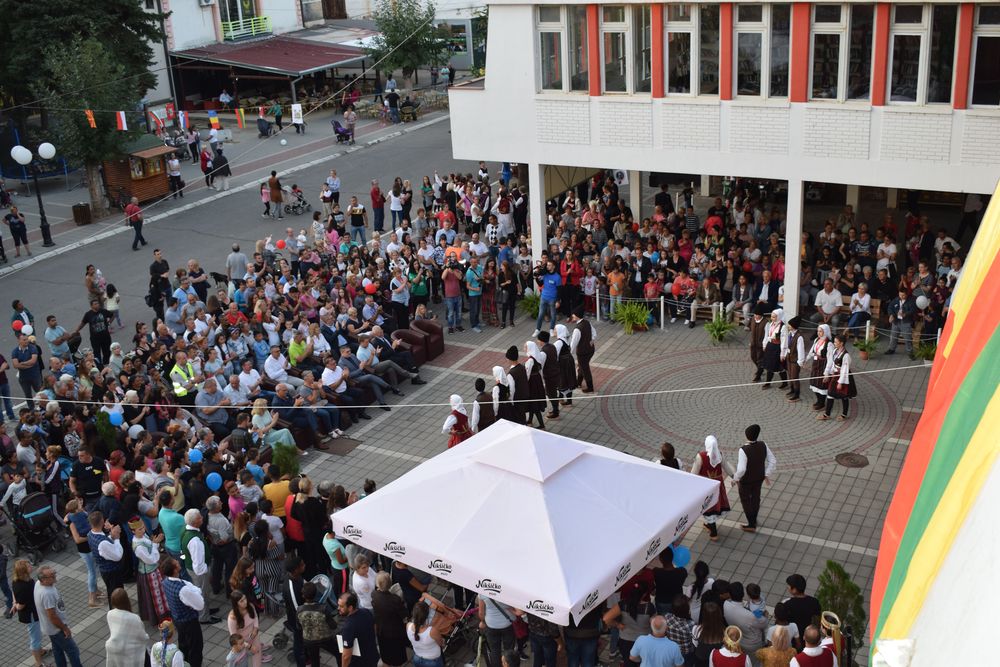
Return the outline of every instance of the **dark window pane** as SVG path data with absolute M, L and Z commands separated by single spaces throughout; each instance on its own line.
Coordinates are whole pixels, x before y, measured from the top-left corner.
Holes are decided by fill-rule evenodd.
M 614 22 L 621 23 L 625 21 L 625 11 L 624 6 L 620 5 L 603 6 L 603 23 L 610 23 Z
M 975 57 L 975 68 L 972 86 L 972 105 L 988 105 L 995 106 L 1000 105 L 1000 37 L 994 36 L 981 36 L 977 38 Z
M 605 32 L 603 36 L 604 54 L 604 91 L 609 92 L 626 92 L 626 61 L 625 32 Z
M 567 7 L 568 23 L 568 54 L 570 69 L 570 90 L 575 91 L 585 92 L 589 90 L 589 78 L 588 73 L 589 69 L 586 10 L 584 5 Z
M 670 4 L 668 7 L 668 23 L 673 22 L 690 22 L 692 18 L 691 8 L 691 4 Z
M 540 6 L 538 9 L 538 20 L 542 23 L 556 23 L 560 22 L 560 8 L 557 6 Z
M 634 92 L 651 92 L 651 38 L 650 5 L 636 5 L 632 7 L 633 15 L 633 24 L 632 28 L 634 52 Z
M 893 37 L 892 54 L 892 60 L 889 101 L 915 102 L 917 98 L 917 91 L 921 42 L 922 37 L 918 35 L 897 35 Z
M 699 5 L 700 15 L 700 79 L 698 93 L 704 95 L 715 95 L 719 93 L 719 32 L 720 22 L 719 5 Z
M 929 72 L 927 94 L 927 103 L 951 103 L 957 13 L 957 5 L 936 5 L 933 9 L 933 18 L 929 64 Z
M 921 23 L 923 15 L 923 5 L 896 5 L 894 9 L 894 23 L 898 25 L 907 24 L 914 24 Z
M 874 7 L 870 5 L 863 5 L 857 4 L 852 6 L 850 26 L 847 99 L 856 100 L 866 100 L 870 99 L 871 77 L 872 45 L 874 29 Z
M 839 23 L 841 20 L 841 5 L 819 4 L 815 6 L 814 15 L 814 19 L 815 23 Z
M 561 34 L 557 32 L 544 32 L 540 34 L 541 64 L 541 86 L 543 90 L 562 90 L 562 77 Z
M 756 22 L 758 23 L 762 21 L 763 7 L 759 4 L 740 4 L 737 5 L 739 22 Z
M 812 97 L 818 99 L 838 99 L 840 34 L 814 34 L 813 44 Z
M 788 93 L 789 61 L 790 5 L 784 4 L 774 4 L 771 9 L 770 75 L 769 92 L 770 97 L 787 97 Z
M 1000 25 L 1000 5 L 994 5 L 980 5 L 978 23 L 981 25 Z
M 691 34 L 684 32 L 672 32 L 667 34 L 667 90 L 671 93 L 682 93 L 687 94 L 691 92 Z
M 739 33 L 737 43 L 737 95 L 761 95 L 761 51 L 762 37 L 760 33 Z

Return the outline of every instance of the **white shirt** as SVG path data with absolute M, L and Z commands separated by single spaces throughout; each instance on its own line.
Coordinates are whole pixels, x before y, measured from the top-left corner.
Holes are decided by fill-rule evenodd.
M 188 544 L 188 551 L 191 557 L 191 568 L 194 573 L 199 576 L 205 574 L 208 570 L 205 560 L 205 547 L 199 529 L 186 524 L 185 530 L 196 532 L 199 539 L 191 539 Z
M 262 518 L 267 521 L 272 539 L 277 546 L 281 547 L 284 542 L 284 537 L 283 530 L 284 524 L 280 518 L 272 515 L 263 515 Z
M 265 375 L 276 382 L 284 382 L 288 376 L 286 370 L 288 366 L 288 362 L 284 355 L 279 354 L 277 358 L 269 354 L 264 364 Z
M 767 643 L 771 643 L 774 632 L 777 627 L 785 627 L 786 631 L 787 631 L 789 640 L 793 640 L 799 636 L 799 632 L 797 626 L 794 622 L 789 622 L 786 626 L 770 625 L 765 632 L 765 640 Z
M 746 471 L 747 461 L 746 455 L 742 447 L 738 450 L 738 460 L 736 472 L 732 479 L 738 482 L 744 475 Z M 765 478 L 770 478 L 772 475 L 776 466 L 776 459 L 769 447 L 765 443 Z
M 362 607 L 370 610 L 373 608 L 371 598 L 375 587 L 376 575 L 370 567 L 367 578 L 362 576 L 355 570 L 352 575 L 352 587 L 358 598 L 359 604 Z
M 199 587 L 190 582 L 184 581 L 174 577 L 169 577 L 168 580 L 180 581 L 184 584 L 179 593 L 179 597 L 182 603 L 196 611 L 201 611 L 204 607 L 205 602 Z
M 801 653 L 814 657 L 819 656 L 825 650 L 822 646 L 812 647 L 806 646 Z M 789 667 L 800 667 L 799 663 L 794 656 L 789 663 Z M 838 667 L 838 662 L 836 656 L 833 654 L 833 667 Z
M 474 255 L 480 257 L 484 257 L 489 254 L 489 250 L 487 245 L 481 241 L 477 243 L 470 243 L 469 247 L 469 251 Z
M 336 393 L 342 393 L 346 391 L 347 387 L 347 382 L 340 382 L 344 374 L 344 370 L 339 366 L 335 366 L 333 369 L 325 368 L 321 376 L 321 381 L 324 387 L 332 387 L 339 384 L 335 390 Z
M 119 562 L 123 556 L 124 551 L 119 539 L 114 540 L 105 540 L 100 543 L 98 547 L 98 554 L 106 560 Z M 97 534 L 103 535 L 103 531 Z
M 307 346 L 311 343 L 313 347 L 313 355 L 320 357 L 325 353 L 331 351 L 331 347 L 324 337 L 321 335 L 307 337 Z
M 867 293 L 863 296 L 856 294 L 852 295 L 850 306 L 851 313 L 861 312 L 870 313 L 870 307 L 871 295 Z
M 794 337 L 794 333 L 787 324 L 785 326 L 782 333 L 780 358 L 784 360 L 787 356 L 790 350 L 789 346 L 790 342 L 790 337 Z M 804 363 L 806 356 L 804 337 L 800 335 L 797 340 L 796 345 L 796 353 L 797 365 L 800 366 Z
M 159 563 L 160 554 L 156 544 L 152 542 L 148 537 L 141 539 L 133 539 L 133 550 L 136 556 L 144 563 L 148 565 L 155 565 Z
M 241 372 L 239 375 L 240 386 L 249 393 L 252 393 L 258 386 L 261 378 L 259 373 L 256 369 L 252 369 L 248 372 Z
M 843 303 L 842 294 L 836 289 L 828 293 L 824 290 L 820 290 L 815 299 L 814 305 L 822 309 L 825 314 L 830 315 L 834 314 L 842 307 Z
M 573 332 L 570 339 L 570 353 L 575 355 L 581 336 L 578 326 Z M 592 342 L 597 342 L 598 334 L 596 329 L 591 322 L 591 338 Z
M 836 381 L 837 383 L 847 385 L 849 380 L 851 354 L 845 352 L 841 360 L 841 371 Z M 824 373 L 827 375 L 833 375 L 835 366 L 834 361 L 834 357 L 836 353 L 836 349 L 828 350 L 827 363 Z

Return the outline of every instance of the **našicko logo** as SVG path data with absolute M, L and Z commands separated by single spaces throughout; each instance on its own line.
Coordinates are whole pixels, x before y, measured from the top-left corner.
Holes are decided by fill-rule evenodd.
M 617 588 L 621 583 L 627 579 L 631 572 L 631 563 L 626 563 L 620 567 L 615 580 L 615 587 Z
M 361 529 L 353 525 L 348 525 L 343 528 L 342 534 L 346 537 L 351 538 L 358 539 L 362 538 L 363 534 Z
M 676 526 L 674 532 L 675 536 L 680 534 L 687 526 L 689 522 L 688 515 L 685 515 L 681 517 Z
M 599 595 L 599 591 L 595 589 L 595 590 L 586 597 L 581 608 L 581 611 L 585 611 L 594 605 L 598 601 Z
M 502 585 L 488 578 L 482 578 L 476 584 L 476 589 L 496 594 L 500 594 L 502 591 Z
M 548 616 L 554 613 L 554 606 L 542 600 L 533 600 L 528 603 L 526 607 L 528 611 L 543 616 Z
M 453 568 L 451 564 L 440 559 L 434 559 L 429 562 L 428 569 L 439 574 L 451 574 Z
M 704 500 L 701 507 L 702 511 L 706 510 L 710 506 L 712 505 L 713 495 L 709 494 Z
M 393 541 L 389 541 L 384 545 L 383 549 L 386 553 L 395 555 L 396 556 L 403 556 L 406 554 L 406 550 L 405 546 L 397 542 Z
M 661 549 L 662 542 L 661 538 L 658 537 L 651 541 L 651 542 L 647 548 L 645 556 L 648 561 L 654 554 L 658 553 Z

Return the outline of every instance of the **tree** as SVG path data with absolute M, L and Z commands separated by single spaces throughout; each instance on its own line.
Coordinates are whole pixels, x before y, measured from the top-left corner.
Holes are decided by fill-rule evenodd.
M 859 587 L 850 578 L 843 566 L 832 560 L 828 560 L 825 568 L 819 577 L 819 587 L 816 594 L 823 610 L 833 611 L 841 620 L 842 629 L 850 628 L 853 636 L 855 655 L 863 644 L 867 617 L 864 607 L 864 597 Z
M 56 100 L 49 109 L 51 125 L 61 154 L 70 161 L 84 164 L 92 208 L 98 217 L 106 213 L 99 167 L 102 160 L 120 156 L 126 143 L 139 133 L 139 124 L 135 113 L 131 114 L 129 132 L 118 131 L 113 110 L 134 110 L 146 87 L 139 77 L 128 77 L 126 67 L 95 38 L 74 40 L 44 52 L 41 69 L 46 75 L 30 88 L 30 94 L 39 99 Z M 95 109 L 96 128 L 91 128 L 83 109 Z
M 404 79 L 416 81 L 415 74 L 418 68 L 434 63 L 447 48 L 443 33 L 435 24 L 435 5 L 429 1 L 425 6 L 418 0 L 378 0 L 372 16 L 379 31 L 367 49 L 370 56 L 381 61 L 379 68 L 386 72 L 401 69 Z

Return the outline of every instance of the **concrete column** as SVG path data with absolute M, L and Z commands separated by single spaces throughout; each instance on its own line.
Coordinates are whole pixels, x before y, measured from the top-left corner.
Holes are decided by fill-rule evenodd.
M 846 192 L 846 204 L 852 206 L 856 215 L 859 209 L 860 193 L 860 186 L 856 185 L 848 185 Z
M 628 170 L 628 177 L 629 181 L 628 186 L 628 204 L 632 210 L 635 221 L 640 222 L 642 218 L 642 197 L 641 193 L 642 183 L 641 179 L 642 175 L 642 171 Z
M 700 191 L 699 195 L 702 197 L 709 197 L 711 194 L 711 175 L 700 175 Z
M 887 196 L 886 203 L 886 208 L 891 210 L 896 208 L 896 203 L 898 195 L 898 188 L 887 188 L 886 192 Z
M 804 183 L 798 180 L 789 180 L 786 220 L 786 235 L 784 288 L 784 295 L 782 307 L 786 321 L 799 313 L 799 298 L 801 239 L 803 226 Z
M 533 263 L 541 260 L 542 250 L 546 248 L 546 216 L 544 178 L 544 172 L 545 166 L 539 163 L 528 163 L 527 168 L 529 195 L 529 216 L 528 225 L 531 244 L 531 252 Z

